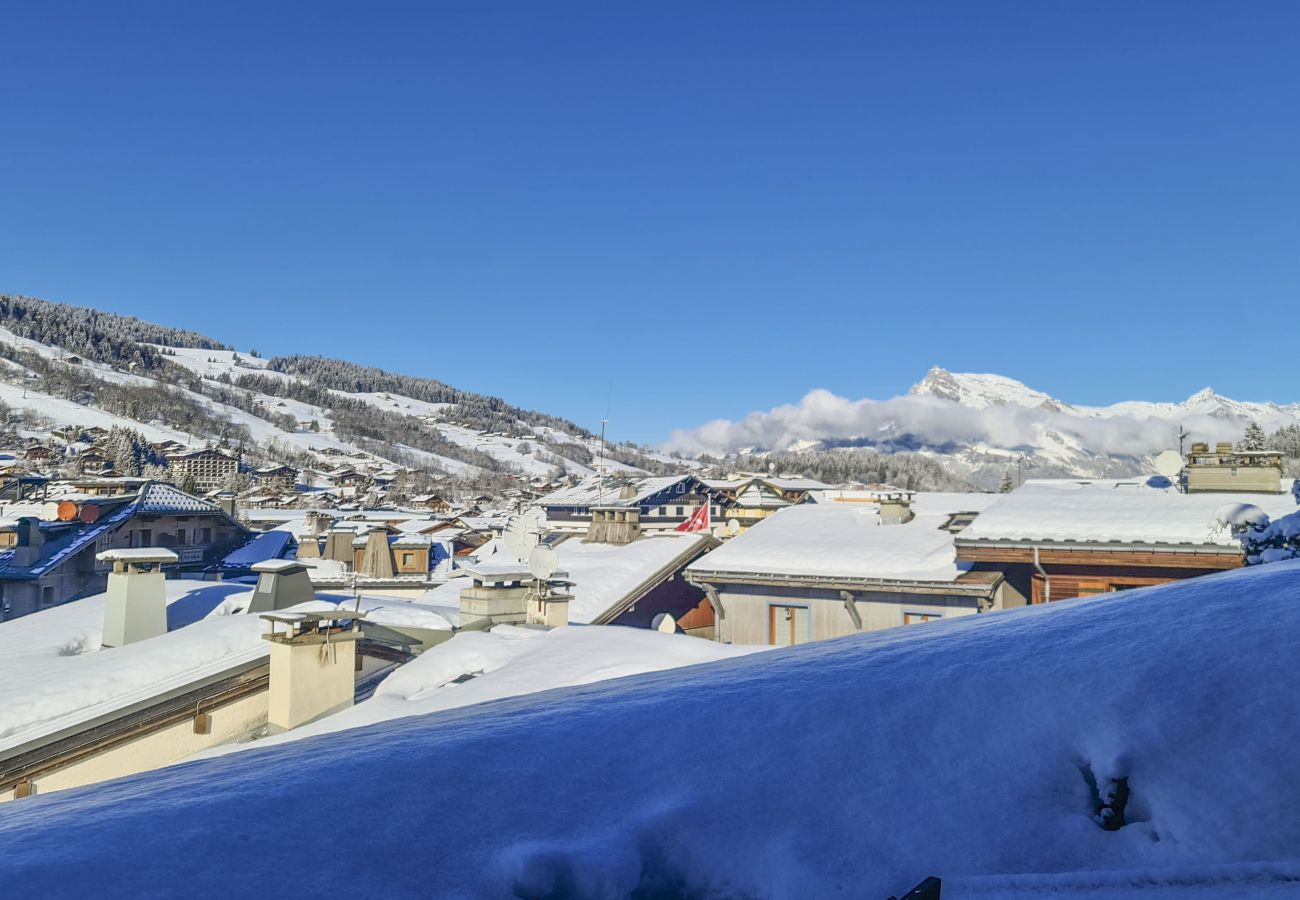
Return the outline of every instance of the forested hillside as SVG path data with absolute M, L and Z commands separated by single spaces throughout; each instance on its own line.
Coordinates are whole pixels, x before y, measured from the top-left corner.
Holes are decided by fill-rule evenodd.
M 153 439 L 180 437 L 187 443 L 232 447 L 257 463 L 284 462 L 300 467 L 310 465 L 317 451 L 361 451 L 404 467 L 484 485 L 503 475 L 552 476 L 589 471 L 597 441 L 589 431 L 563 418 L 515 406 L 500 398 L 462 390 L 435 379 L 398 374 L 346 361 L 311 355 L 291 355 L 264 360 L 253 350 L 243 356 L 222 342 L 194 332 L 91 309 L 15 295 L 0 295 L 0 383 L 22 387 L 19 397 L 0 389 L 0 402 L 12 406 L 4 424 L 10 437 L 37 436 L 60 427 L 97 423 L 120 428 L 139 427 Z M 622 467 L 658 471 L 669 465 L 663 459 L 630 445 L 611 446 L 606 457 Z

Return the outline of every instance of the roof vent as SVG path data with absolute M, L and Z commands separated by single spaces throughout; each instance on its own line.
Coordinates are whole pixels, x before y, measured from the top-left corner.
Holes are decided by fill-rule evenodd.
M 314 601 L 316 597 L 306 566 L 292 560 L 277 560 L 259 562 L 250 567 L 252 571 L 258 574 L 258 581 L 247 610 L 250 614 L 283 610 L 296 605 Z
M 97 554 L 96 560 L 111 563 L 113 567 L 108 579 L 102 647 L 117 647 L 165 634 L 167 630 L 167 608 L 165 592 L 165 578 L 160 566 L 179 561 L 176 553 L 162 548 L 111 549 Z

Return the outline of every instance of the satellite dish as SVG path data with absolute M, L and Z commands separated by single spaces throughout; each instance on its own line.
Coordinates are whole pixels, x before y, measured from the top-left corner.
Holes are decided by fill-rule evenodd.
M 542 532 L 546 522 L 545 512 L 537 508 L 531 508 L 521 513 L 510 517 L 504 530 L 502 537 L 507 549 L 516 560 L 524 562 L 528 559 L 531 552 L 540 542 Z
M 59 509 L 60 503 L 51 501 L 41 505 L 39 513 L 39 519 L 46 521 L 56 521 L 59 517 Z
M 675 618 L 669 613 L 659 613 L 652 619 L 651 626 L 653 629 L 662 633 L 676 633 L 677 625 Z
M 1155 463 L 1155 469 L 1159 474 L 1171 479 L 1176 478 L 1181 472 L 1184 466 L 1183 457 L 1175 450 L 1166 450 L 1157 456 Z
M 533 548 L 528 557 L 528 568 L 530 573 L 539 580 L 545 580 L 550 578 L 556 570 L 558 565 L 558 557 L 554 549 L 546 545 L 539 545 Z
M 740 532 L 740 522 L 735 518 L 728 518 L 726 525 L 727 533 L 732 536 L 737 536 Z

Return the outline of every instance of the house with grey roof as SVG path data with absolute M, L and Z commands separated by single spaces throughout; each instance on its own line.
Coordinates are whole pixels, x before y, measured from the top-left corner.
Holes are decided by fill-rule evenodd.
M 177 553 L 176 571 L 196 571 L 219 562 L 226 554 L 248 540 L 248 530 L 218 506 L 202 501 L 162 482 L 146 482 L 136 493 L 111 496 L 70 495 L 58 505 L 57 518 L 48 521 L 29 514 L 0 521 L 0 619 L 13 618 L 105 590 L 110 566 L 95 557 L 107 550 L 161 547 Z

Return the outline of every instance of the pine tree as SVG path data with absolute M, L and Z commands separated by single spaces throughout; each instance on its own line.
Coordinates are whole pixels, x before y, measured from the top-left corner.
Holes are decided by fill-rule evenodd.
M 1245 451 L 1261 451 L 1266 449 L 1267 437 L 1262 427 L 1257 422 L 1251 422 L 1247 427 L 1239 445 L 1239 449 Z
M 999 487 L 999 493 L 1009 493 L 1013 491 L 1015 486 L 1010 471 L 1005 472 Z

